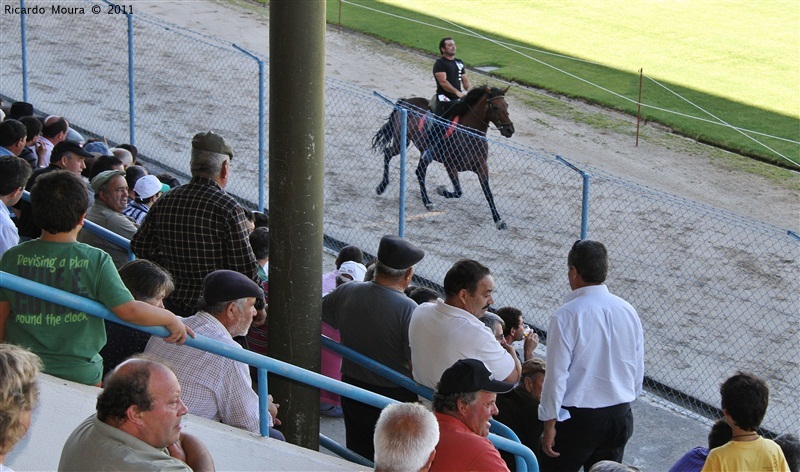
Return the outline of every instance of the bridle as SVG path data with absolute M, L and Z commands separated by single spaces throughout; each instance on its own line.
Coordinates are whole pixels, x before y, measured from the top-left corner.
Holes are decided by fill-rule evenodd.
M 504 98 L 504 95 L 497 95 L 493 97 L 487 98 L 487 106 L 491 111 L 492 116 L 491 117 L 490 122 L 495 122 L 499 121 L 496 114 L 496 108 L 491 105 L 491 101 L 494 100 Z M 513 122 L 509 121 L 510 122 L 501 122 L 498 124 L 496 124 L 497 130 L 500 131 L 513 126 Z M 483 122 L 487 125 L 487 129 L 489 127 L 489 123 Z M 482 117 L 480 121 L 483 121 Z

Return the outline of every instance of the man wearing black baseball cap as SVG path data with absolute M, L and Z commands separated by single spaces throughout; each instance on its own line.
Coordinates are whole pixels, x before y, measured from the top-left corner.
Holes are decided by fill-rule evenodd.
M 411 316 L 417 304 L 405 295 L 404 291 L 410 283 L 414 272 L 414 267 L 424 256 L 423 250 L 399 236 L 387 235 L 381 239 L 378 249 L 374 282 L 351 282 L 341 285 L 323 298 L 323 321 L 340 331 L 342 344 L 404 375 L 411 377 L 410 351 L 408 333 Z M 373 432 L 381 411 L 374 407 L 342 397 L 341 401 L 345 422 L 347 447 L 372 461 L 374 454 Z M 342 380 L 348 383 L 403 402 L 416 401 L 417 395 L 350 361 L 342 359 Z
M 434 413 L 439 424 L 440 437 L 431 471 L 468 470 L 505 471 L 509 470 L 496 448 L 487 438 L 490 426 L 489 420 L 499 412 L 495 402 L 497 393 L 505 393 L 511 390 L 514 384 L 495 380 L 491 373 L 481 361 L 474 359 L 461 359 L 444 371 L 435 391 L 433 402 Z
M 84 159 L 94 157 L 91 153 L 84 150 L 80 144 L 72 141 L 64 140 L 59 142 L 53 147 L 50 157 L 50 163 L 47 167 L 35 169 L 26 186 L 26 190 L 30 191 L 39 176 L 57 170 L 67 170 L 79 176 L 86 166 Z M 20 210 L 20 216 L 17 223 L 21 242 L 41 236 L 41 230 L 33 221 L 30 203 L 21 199 L 15 207 Z M 89 207 L 93 205 L 92 193 L 90 194 Z

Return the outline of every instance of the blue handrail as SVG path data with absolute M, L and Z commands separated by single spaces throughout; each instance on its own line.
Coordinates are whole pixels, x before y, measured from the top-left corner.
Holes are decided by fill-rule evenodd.
M 224 344 L 218 341 L 199 335 L 194 338 L 188 338 L 185 345 L 220 355 L 227 358 L 253 365 L 259 369 L 259 408 L 261 417 L 265 419 L 268 414 L 267 401 L 266 376 L 261 374 L 268 372 L 318 388 L 323 389 L 380 408 L 397 401 L 387 397 L 353 386 L 263 355 Z M 169 334 L 165 327 L 146 327 L 135 325 L 122 321 L 103 305 L 96 301 L 88 299 L 8 273 L 0 271 L 0 287 L 26 294 L 130 327 L 163 337 Z M 510 440 L 491 433 L 489 438 L 498 448 L 515 454 L 518 470 L 538 472 L 538 462 L 530 449 L 520 443 L 511 430 L 499 423 L 493 421 L 492 431 L 502 431 L 514 439 Z M 374 361 L 324 337 L 323 344 L 330 349 L 357 360 L 374 371 L 393 377 L 407 385 L 414 393 L 431 395 L 429 389 Z M 321 439 L 321 443 L 331 451 L 341 455 L 342 448 L 331 449 L 331 440 Z M 262 420 L 261 435 L 268 436 L 266 422 Z M 348 460 L 371 466 L 347 454 Z
M 326 336 L 322 335 L 322 347 L 349 360 L 394 383 L 428 400 L 432 400 L 433 396 L 433 390 L 428 387 L 418 383 L 402 374 L 381 364 L 362 354 L 352 349 L 342 345 Z

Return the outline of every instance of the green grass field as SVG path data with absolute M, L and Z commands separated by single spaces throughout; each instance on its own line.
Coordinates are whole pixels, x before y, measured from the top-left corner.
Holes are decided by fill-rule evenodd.
M 644 72 L 642 104 L 642 117 L 664 124 L 689 137 L 780 165 L 800 169 L 800 2 L 773 0 L 754 1 L 674 0 L 605 1 L 577 0 L 563 1 L 449 0 L 327 0 L 327 21 L 341 26 L 436 55 L 439 38 L 452 35 L 458 44 L 458 55 L 469 67 L 496 66 L 492 74 L 503 79 L 524 83 L 635 115 L 639 90 L 639 68 Z M 744 130 L 759 142 L 717 123 L 721 120 Z M 431 91 L 418 91 L 423 96 Z

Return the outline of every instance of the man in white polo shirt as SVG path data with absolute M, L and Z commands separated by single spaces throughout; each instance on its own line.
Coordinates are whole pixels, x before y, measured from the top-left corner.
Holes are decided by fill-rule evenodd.
M 455 263 L 447 273 L 444 280 L 445 300 L 440 299 L 433 303 L 422 303 L 413 313 L 409 328 L 409 339 L 413 367 L 412 372 L 414 379 L 421 384 L 434 388 L 445 370 L 461 359 L 470 358 L 482 361 L 495 378 L 513 383 L 519 380 L 522 366 L 511 345 L 499 341 L 480 320 L 493 302 L 494 281 L 488 268 L 474 260 L 462 259 Z

